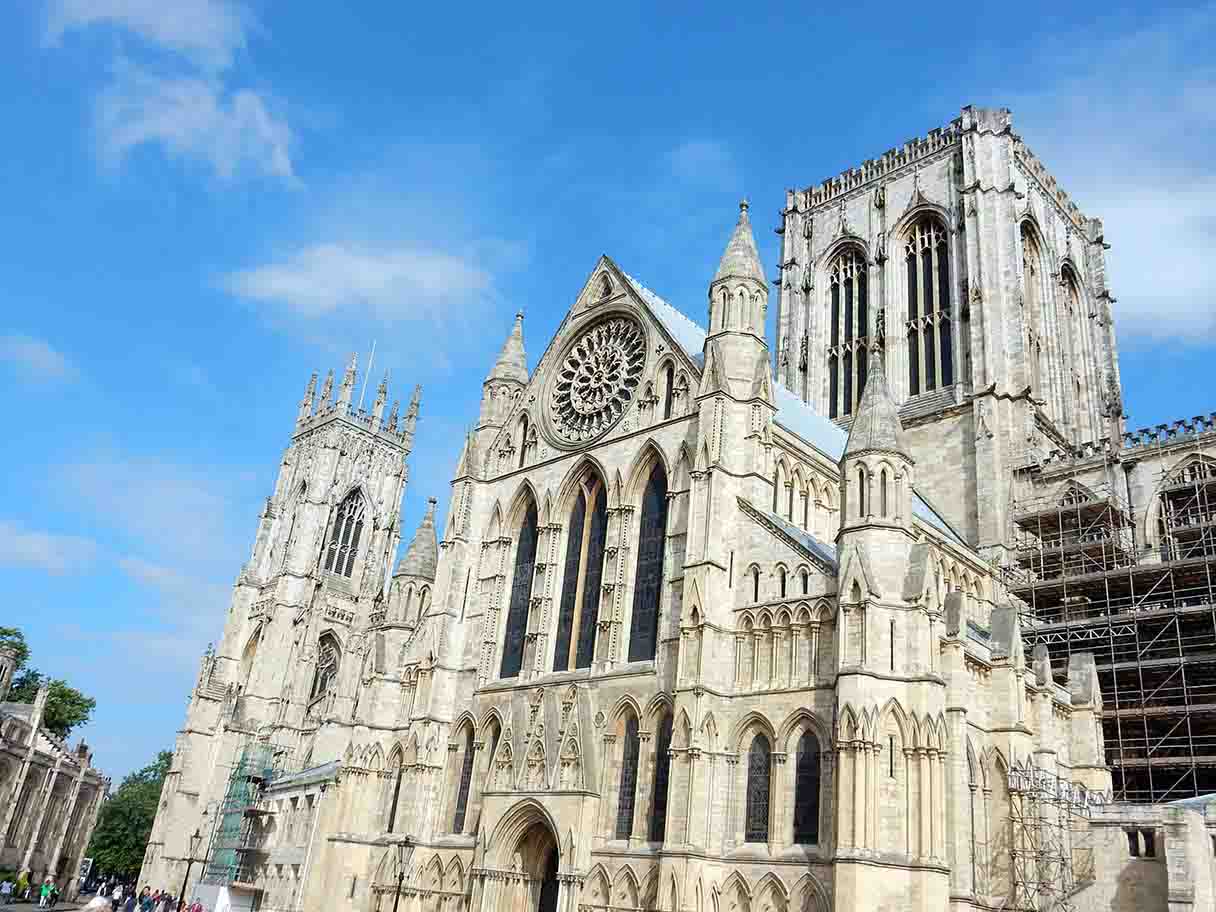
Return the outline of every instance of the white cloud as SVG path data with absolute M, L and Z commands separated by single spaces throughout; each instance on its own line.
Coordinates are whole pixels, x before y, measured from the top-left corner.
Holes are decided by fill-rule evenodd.
M 0 335 L 0 360 L 10 363 L 25 375 L 42 380 L 65 380 L 74 378 L 78 372 L 74 364 L 65 356 L 44 340 L 19 334 Z
M 132 150 L 144 144 L 162 144 L 171 157 L 198 160 L 210 165 L 217 175 L 228 180 L 247 170 L 292 182 L 296 181 L 290 151 L 294 135 L 285 120 L 272 114 L 266 98 L 248 88 L 229 93 L 218 79 L 208 76 L 166 76 L 148 71 L 128 61 L 118 61 L 113 80 L 97 99 L 95 114 L 101 158 L 110 167 L 118 167 Z
M 102 524 L 124 536 L 133 537 L 175 563 L 206 564 L 232 571 L 240 560 L 252 528 L 238 529 L 233 517 L 232 502 L 238 495 L 230 479 L 215 479 L 194 470 L 151 460 L 133 460 L 120 455 L 106 455 L 60 468 L 57 475 L 62 493 L 68 495 L 74 504 L 91 512 Z
M 97 555 L 99 550 L 95 542 L 83 537 L 30 530 L 13 520 L 0 520 L 0 564 L 36 568 L 55 574 L 63 574 L 77 570 L 91 563 Z
M 725 142 L 701 139 L 685 141 L 671 151 L 669 157 L 672 174 L 680 180 L 712 186 L 732 187 L 738 183 L 738 173 L 730 147 Z
M 284 260 L 233 273 L 222 282 L 232 294 L 253 301 L 278 307 L 301 317 L 312 319 L 342 313 L 355 313 L 381 320 L 428 320 L 442 323 L 448 305 L 493 295 L 493 277 L 473 260 L 421 245 L 404 245 L 386 249 L 347 243 L 325 243 L 303 248 Z
M 1030 71 L 1039 74 L 1041 90 L 1027 92 L 1024 85 L 1011 97 L 1016 127 L 1086 214 L 1103 219 L 1106 239 L 1113 246 L 1106 258 L 1120 326 L 1132 336 L 1205 342 L 1216 338 L 1216 268 L 1212 267 L 1216 238 L 1216 178 L 1211 169 L 1210 150 L 1216 139 L 1216 73 L 1209 50 L 1216 41 L 1216 6 L 1180 13 L 1164 13 L 1151 25 L 1102 36 L 1097 26 L 1082 35 L 1067 35 L 1042 48 Z
M 247 30 L 253 25 L 252 17 L 243 6 L 220 0 L 59 0 L 53 0 L 48 11 L 46 41 L 56 45 L 67 31 L 101 25 L 107 25 L 127 30 L 147 42 L 186 56 L 209 69 L 220 70 L 231 66 L 235 52 L 245 46 Z
M 222 584 L 202 579 L 179 569 L 136 557 L 125 557 L 118 560 L 118 567 L 135 581 L 157 592 L 162 600 L 161 612 L 166 619 L 185 628 L 197 636 L 215 632 L 218 620 L 223 617 L 229 602 L 229 591 Z

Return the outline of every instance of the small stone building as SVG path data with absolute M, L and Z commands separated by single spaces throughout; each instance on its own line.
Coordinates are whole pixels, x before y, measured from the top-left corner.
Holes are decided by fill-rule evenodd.
M 109 780 L 92 765 L 92 753 L 82 740 L 73 750 L 41 724 L 49 692 L 44 685 L 32 704 L 6 702 L 15 669 L 15 653 L 0 644 L 0 868 L 26 874 L 30 883 L 39 884 L 49 876 L 55 879 L 67 900 L 75 898 L 82 859 L 109 788 Z

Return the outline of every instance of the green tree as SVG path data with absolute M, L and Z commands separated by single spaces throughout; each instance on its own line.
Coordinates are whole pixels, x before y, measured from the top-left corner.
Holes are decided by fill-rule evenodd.
M 20 671 L 28 660 L 29 656 L 29 648 L 25 640 L 23 632 L 17 628 L 0 626 L 0 644 L 8 645 L 16 649 L 16 671 Z
M 42 723 L 44 727 L 65 740 L 74 728 L 88 722 L 96 706 L 96 701 L 72 687 L 63 679 L 49 678 L 32 669 L 27 669 L 14 678 L 8 699 L 13 702 L 32 703 L 41 684 L 46 683 L 50 688 Z
M 137 877 L 142 864 L 164 781 L 173 757 L 171 751 L 160 751 L 153 763 L 125 777 L 120 786 L 104 804 L 86 854 L 93 857 L 96 869 L 131 879 Z

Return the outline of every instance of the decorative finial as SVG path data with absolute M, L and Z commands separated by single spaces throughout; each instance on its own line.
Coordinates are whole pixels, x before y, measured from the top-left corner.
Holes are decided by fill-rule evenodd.
M 522 322 L 524 318 L 524 313 L 522 309 L 516 311 L 515 316 L 516 320 Z
M 748 211 L 750 206 L 748 199 L 746 197 L 740 200 L 739 206 L 741 218 L 747 218 Z

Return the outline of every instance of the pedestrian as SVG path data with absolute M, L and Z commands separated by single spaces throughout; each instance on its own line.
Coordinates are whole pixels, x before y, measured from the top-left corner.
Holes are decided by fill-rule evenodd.
M 137 900 L 134 892 L 133 891 L 128 894 L 123 906 L 123 912 L 135 912 Z
M 116 882 L 111 893 L 111 904 L 112 912 L 117 912 L 123 896 L 123 889 L 121 884 L 117 883 Z
M 0 905 L 7 905 L 11 903 L 12 895 L 15 884 L 6 876 L 0 884 Z
M 145 886 L 140 895 L 139 904 L 139 908 L 140 912 L 150 912 L 153 908 L 154 902 L 152 898 L 152 892 L 149 886 Z
M 44 909 L 49 908 L 52 890 L 52 881 L 48 878 L 42 884 L 39 891 L 39 908 Z

